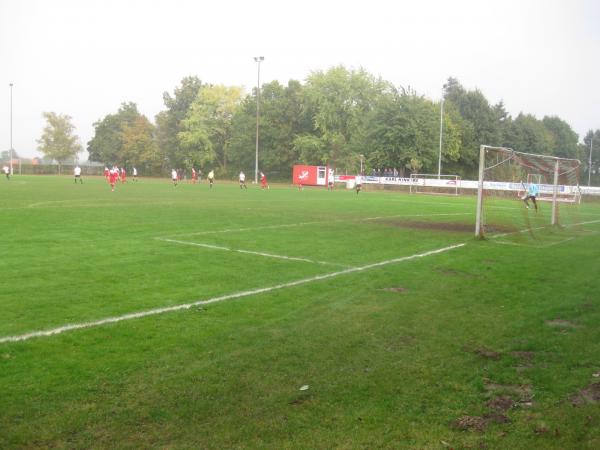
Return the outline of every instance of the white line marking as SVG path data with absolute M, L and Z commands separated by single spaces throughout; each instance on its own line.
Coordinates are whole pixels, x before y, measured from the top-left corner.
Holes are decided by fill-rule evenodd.
M 568 227 L 582 225 L 586 225 L 591 224 L 600 223 L 600 220 L 592 220 L 594 221 L 589 221 L 577 223 L 566 225 Z
M 356 219 L 349 219 L 329 220 L 305 222 L 294 223 L 241 228 L 236 228 L 219 230 L 203 231 L 168 235 L 168 237 L 173 237 L 194 236 L 210 234 L 232 233 L 239 232 L 271 229 L 286 228 L 327 223 L 348 222 L 356 222 L 377 220 L 384 219 L 404 217 L 408 218 L 413 217 L 451 216 L 474 215 L 472 212 L 467 212 L 463 213 L 442 213 L 424 214 L 402 215 L 381 216 Z M 160 239 L 163 237 L 156 237 L 156 239 Z
M 531 247 L 536 248 L 545 248 L 575 239 L 575 237 L 571 237 L 564 240 L 544 245 L 535 246 L 526 244 L 516 243 L 511 242 L 507 241 L 491 241 L 499 244 L 514 245 Z M 529 228 L 508 233 L 505 233 L 492 236 L 488 239 L 495 239 L 515 234 L 538 230 L 543 229 L 550 229 L 554 226 L 551 225 L 541 226 L 542 227 Z M 600 223 L 600 220 L 595 220 L 591 221 L 581 222 L 566 225 L 563 227 L 571 227 L 590 224 Z
M 344 267 L 349 267 L 346 265 L 309 259 L 307 258 L 293 257 L 262 252 L 239 249 L 235 249 L 227 247 L 201 243 L 162 238 L 156 238 L 157 240 L 184 245 L 196 246 L 211 249 L 229 251 L 255 255 L 273 258 L 296 261 L 307 262 L 316 264 L 329 265 Z
M 0 337 L 0 343 L 25 341 L 34 338 L 51 336 L 74 330 L 96 327 L 109 324 L 166 313 L 188 309 L 195 306 L 205 305 L 269 292 L 277 290 L 332 278 L 351 273 L 364 271 L 387 265 L 411 260 L 441 253 L 458 248 L 463 247 L 466 243 L 461 243 L 450 246 L 417 254 L 393 259 L 363 266 L 350 268 L 340 271 L 312 277 L 268 287 L 249 290 L 185 304 L 168 307 L 159 308 L 102 319 L 94 321 L 66 325 L 52 329 L 39 331 L 35 331 L 20 335 Z
M 491 241 L 494 243 L 504 245 L 522 246 L 525 247 L 536 247 L 537 249 L 537 246 L 532 246 L 527 244 L 523 244 L 510 241 Z
M 552 242 L 548 244 L 542 245 L 541 248 L 545 248 L 561 244 L 572 240 L 576 238 L 575 237 L 571 237 L 560 241 L 554 242 Z

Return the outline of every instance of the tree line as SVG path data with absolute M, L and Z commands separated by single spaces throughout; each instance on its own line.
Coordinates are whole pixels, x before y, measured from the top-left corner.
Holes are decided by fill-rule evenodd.
M 267 83 L 245 95 L 240 87 L 204 83 L 196 76 L 185 77 L 172 93 L 163 92 L 164 109 L 152 121 L 139 112 L 135 103 L 122 103 L 118 110 L 94 123 L 95 133 L 87 145 L 90 160 L 120 166 L 134 166 L 146 173 L 158 173 L 175 168 L 215 169 L 220 176 L 232 176 L 241 170 L 253 173 L 255 161 L 256 117 L 257 94 L 260 100 L 259 137 L 259 169 L 277 178 L 289 179 L 293 163 L 329 165 L 342 172 L 357 173 L 362 159 L 368 174 L 373 169 L 395 168 L 402 177 L 415 172 L 437 174 L 441 104 L 418 94 L 411 88 L 398 87 L 361 69 L 354 71 L 339 65 L 326 71 L 313 71 L 303 83 L 292 79 L 285 86 L 277 81 Z M 466 90 L 456 78 L 449 78 L 444 86 L 442 159 L 442 172 L 473 178 L 477 173 L 479 144 L 509 147 L 524 152 L 580 159 L 587 174 L 587 157 L 592 139 L 600 145 L 600 130 L 588 132 L 580 145 L 579 137 L 567 122 L 556 116 L 545 116 L 541 120 L 530 114 L 520 113 L 514 118 L 507 112 L 503 103 L 491 104 L 479 90 Z M 53 113 L 44 113 L 48 123 L 39 142 L 39 150 L 56 160 L 63 160 L 81 151 L 77 143 L 69 141 L 70 117 Z M 591 167 L 598 167 L 600 157 L 596 156 Z

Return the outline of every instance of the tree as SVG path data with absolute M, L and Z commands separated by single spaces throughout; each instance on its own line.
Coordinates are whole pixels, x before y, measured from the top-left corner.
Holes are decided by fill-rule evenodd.
M 116 114 L 110 114 L 106 116 L 100 121 L 94 123 L 95 131 L 94 137 L 88 143 L 87 148 L 90 160 L 110 164 L 116 164 L 123 165 L 127 160 L 123 151 L 123 131 L 125 127 L 132 126 L 141 115 L 138 111 L 136 103 L 128 102 L 130 103 L 122 103 Z
M 232 122 L 233 117 L 240 105 L 242 89 L 238 87 L 228 87 L 221 85 L 205 86 L 200 89 L 194 102 L 191 104 L 185 119 L 181 121 L 181 130 L 178 134 L 179 146 L 181 150 L 179 157 L 187 168 L 195 165 L 203 165 L 218 162 L 225 172 L 227 168 L 227 153 L 231 138 Z
M 201 81 L 195 76 L 190 76 L 182 79 L 180 87 L 176 87 L 172 96 L 167 92 L 163 92 L 163 100 L 167 109 L 159 113 L 155 118 L 157 127 L 156 134 L 157 143 L 161 155 L 170 167 L 181 167 L 185 166 L 186 154 L 187 150 L 182 148 L 179 133 L 183 131 L 182 122 L 186 117 L 191 106 L 197 97 L 199 91 L 203 85 Z
M 74 134 L 75 128 L 71 122 L 72 118 L 67 115 L 59 114 L 52 112 L 44 112 L 42 116 L 46 119 L 47 125 L 43 130 L 41 138 L 37 141 L 39 145 L 37 149 L 46 156 L 55 160 L 60 164 L 68 160 L 74 159 L 78 153 L 83 151 L 78 136 Z
M 308 78 L 306 88 L 308 107 L 314 111 L 313 119 L 318 138 L 322 140 L 322 145 L 315 147 L 322 151 L 314 159 L 340 167 L 349 167 L 353 169 L 364 141 L 362 137 L 365 132 L 367 116 L 372 109 L 378 97 L 384 93 L 390 87 L 389 83 L 376 79 L 363 70 L 351 71 L 342 66 L 338 66 L 326 72 L 313 72 Z
M 306 134 L 314 133 L 310 111 L 306 106 L 305 97 L 305 90 L 301 83 L 291 79 L 285 87 L 276 81 L 263 85 L 261 91 L 259 146 L 259 169 L 272 175 L 288 177 L 293 164 L 299 161 L 307 155 L 300 156 L 299 147 L 294 143 L 297 137 Z M 254 168 L 255 164 L 256 112 L 256 89 L 253 94 L 246 97 L 242 103 L 232 122 L 232 136 L 230 148 L 231 160 L 236 162 L 240 168 Z
M 558 117 L 554 116 L 550 117 L 546 116 L 541 120 L 544 126 L 551 136 L 551 148 L 548 149 L 548 154 L 564 158 L 576 159 L 579 157 L 578 140 L 578 136 L 567 123 Z
M 378 168 L 399 168 L 401 175 L 405 171 L 435 173 L 437 169 L 439 153 L 439 106 L 409 90 L 401 89 L 381 98 L 369 120 L 369 131 L 366 141 L 370 143 L 367 155 L 368 166 Z M 444 123 L 443 155 L 444 161 L 456 161 L 460 154 L 460 131 L 451 112 L 445 110 Z
M 9 161 L 9 160 L 11 157 L 11 152 L 10 150 L 7 150 L 0 152 L 0 161 Z M 13 148 L 12 153 L 12 158 L 14 159 L 18 159 L 19 157 L 16 151 Z
M 449 78 L 446 84 L 445 93 L 445 99 L 450 112 L 454 109 L 460 114 L 463 129 L 460 160 L 459 164 L 463 167 L 464 173 L 475 174 L 480 145 L 484 144 L 501 146 L 504 139 L 502 132 L 504 128 L 504 123 L 510 120 L 502 102 L 492 108 L 484 95 L 478 90 L 468 91 L 454 78 Z
M 542 122 L 532 115 L 520 113 L 512 122 L 507 133 L 505 140 L 507 146 L 521 152 L 546 155 L 552 155 L 551 151 L 553 147 L 553 136 L 547 129 Z
M 138 115 L 131 124 L 127 123 L 122 123 L 121 141 L 122 139 L 120 160 L 126 165 L 130 164 L 144 168 L 156 170 L 160 168 L 162 164 L 157 144 L 154 138 L 154 127 L 144 115 Z

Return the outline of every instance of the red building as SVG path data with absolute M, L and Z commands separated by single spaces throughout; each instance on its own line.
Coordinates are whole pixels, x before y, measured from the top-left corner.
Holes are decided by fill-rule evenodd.
M 328 174 L 329 172 L 327 166 L 294 165 L 293 168 L 293 182 L 295 185 L 310 186 L 327 186 L 328 180 Z

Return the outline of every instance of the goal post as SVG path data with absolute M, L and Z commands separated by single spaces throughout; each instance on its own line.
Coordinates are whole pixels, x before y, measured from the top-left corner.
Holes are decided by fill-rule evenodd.
M 438 174 L 411 174 L 409 188 L 410 193 L 421 194 L 454 195 L 459 195 L 461 187 L 461 176 L 450 174 L 436 175 Z
M 484 237 L 489 230 L 505 232 L 512 226 L 530 227 L 533 219 L 537 229 L 542 228 L 546 225 L 545 220 L 551 225 L 560 225 L 560 204 L 578 204 L 581 198 L 579 187 L 579 169 L 581 164 L 579 160 L 520 152 L 510 148 L 480 145 L 477 193 L 477 202 L 475 236 Z M 516 210 L 534 208 L 536 214 L 541 208 L 539 202 L 551 202 L 551 211 L 548 218 L 547 210 L 533 218 L 526 216 L 518 219 Z M 496 213 L 496 217 L 502 219 L 492 225 L 490 209 L 506 210 Z M 526 198 L 530 187 L 537 193 L 531 206 Z M 507 203 L 510 199 L 519 201 L 518 205 Z M 514 222 L 511 226 L 511 214 Z

